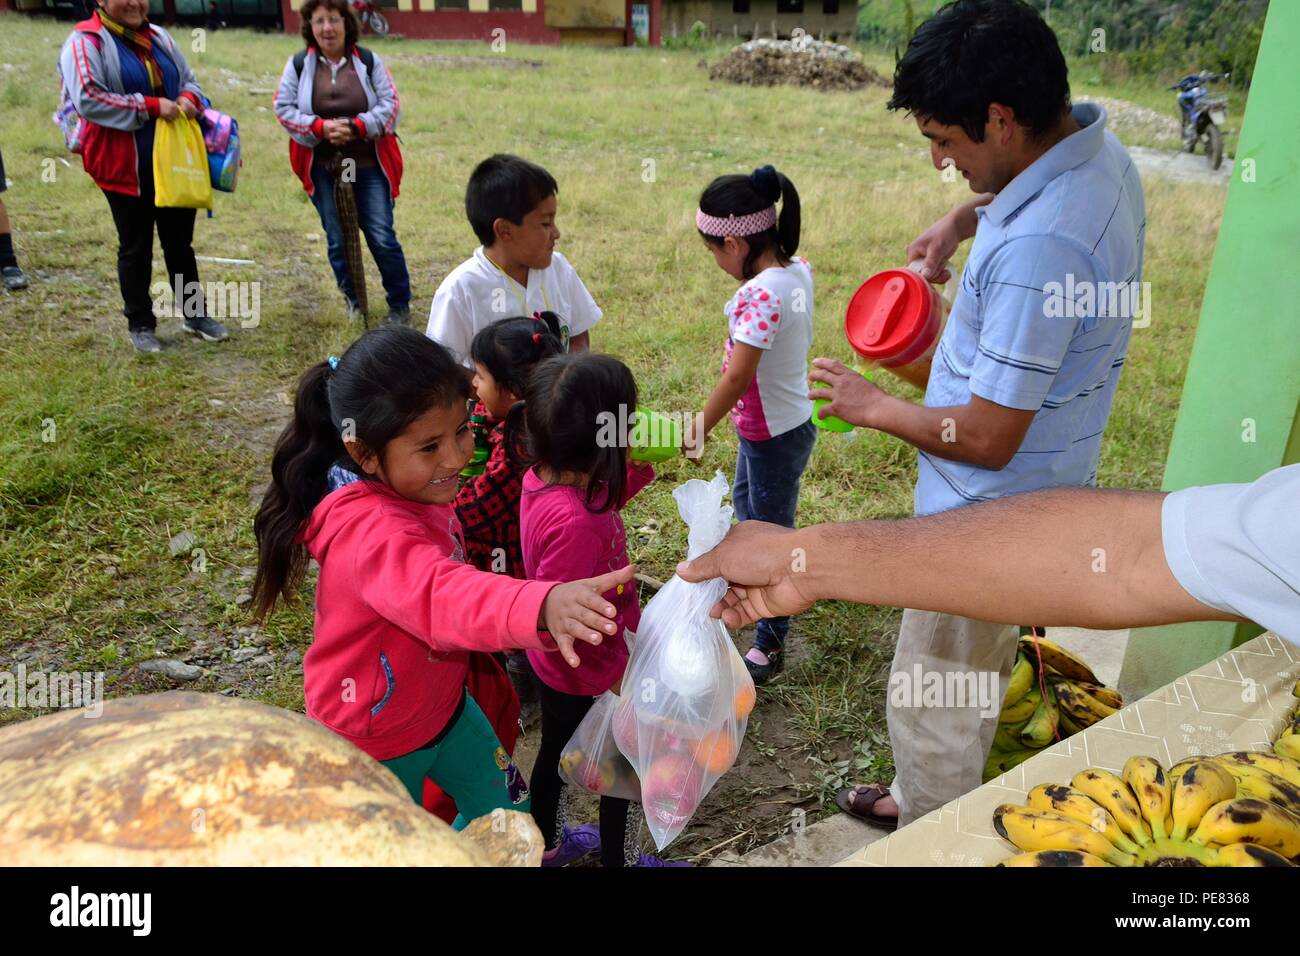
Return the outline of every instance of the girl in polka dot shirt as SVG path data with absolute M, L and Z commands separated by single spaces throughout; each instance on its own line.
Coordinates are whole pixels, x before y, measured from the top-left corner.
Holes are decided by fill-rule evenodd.
M 817 437 L 807 393 L 808 358 L 812 337 L 813 281 L 810 263 L 795 256 L 800 234 L 800 199 L 791 181 L 768 164 L 749 175 L 725 175 L 714 180 L 701 194 L 696 225 L 719 267 L 742 284 L 723 309 L 729 331 L 720 378 L 686 442 L 687 455 L 698 458 L 709 431 L 728 414 L 736 427 L 740 445 L 733 488 L 734 507 L 739 520 L 761 520 L 793 528 L 800 483 Z M 765 682 L 781 667 L 789 618 L 760 620 L 755 641 L 744 660 L 757 685 Z

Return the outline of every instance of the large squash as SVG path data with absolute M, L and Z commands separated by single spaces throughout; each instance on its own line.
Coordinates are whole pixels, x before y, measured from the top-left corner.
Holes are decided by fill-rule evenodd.
M 107 700 L 99 718 L 73 709 L 0 729 L 0 861 L 10 865 L 90 866 L 101 865 L 538 865 L 542 851 L 542 838 L 528 815 L 505 810 L 479 819 L 460 835 L 417 805 L 394 775 L 367 755 L 306 717 L 265 705 L 211 694 L 175 692 Z

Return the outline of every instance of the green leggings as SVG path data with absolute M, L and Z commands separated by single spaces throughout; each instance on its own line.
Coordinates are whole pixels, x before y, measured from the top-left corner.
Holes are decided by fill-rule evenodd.
M 459 814 L 452 825 L 455 830 L 463 829 L 469 822 L 498 808 L 530 812 L 531 798 L 523 776 L 500 742 L 491 724 L 473 699 L 467 695 L 460 715 L 433 745 L 381 762 L 400 779 L 416 802 L 422 804 L 423 782 L 426 777 L 443 789 L 455 802 Z

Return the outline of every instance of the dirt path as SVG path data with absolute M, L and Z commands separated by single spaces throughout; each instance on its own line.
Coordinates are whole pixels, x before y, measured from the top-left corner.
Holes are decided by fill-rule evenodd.
M 1231 157 L 1225 157 L 1219 170 L 1211 170 L 1203 153 L 1190 154 L 1180 151 L 1167 151 L 1137 146 L 1128 146 L 1128 151 L 1143 177 L 1153 176 L 1179 183 L 1199 183 L 1209 185 L 1225 186 L 1230 182 L 1235 163 Z

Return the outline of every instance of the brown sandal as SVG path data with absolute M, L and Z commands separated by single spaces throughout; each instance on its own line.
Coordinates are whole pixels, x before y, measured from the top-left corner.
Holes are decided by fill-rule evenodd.
M 837 804 L 842 811 L 882 829 L 896 830 L 898 825 L 898 816 L 878 816 L 872 812 L 873 805 L 884 797 L 889 795 L 889 789 L 882 784 L 867 784 L 843 788 L 837 793 L 836 800 Z M 860 798 L 868 796 L 870 798 L 865 802 Z M 850 804 L 850 795 L 855 799 Z

